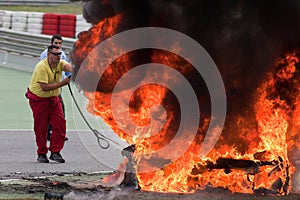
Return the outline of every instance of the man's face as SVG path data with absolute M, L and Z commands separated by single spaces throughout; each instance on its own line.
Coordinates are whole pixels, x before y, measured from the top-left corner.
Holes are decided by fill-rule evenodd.
M 58 63 L 60 60 L 61 53 L 60 49 L 53 48 L 49 53 L 48 57 L 50 60 L 50 62 L 54 63 Z
M 62 45 L 62 40 L 56 39 L 55 38 L 52 44 L 60 47 L 61 49 Z

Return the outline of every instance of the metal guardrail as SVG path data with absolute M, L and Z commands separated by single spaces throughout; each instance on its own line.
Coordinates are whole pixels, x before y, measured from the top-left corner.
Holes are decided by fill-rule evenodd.
M 69 0 L 0 0 L 0 5 L 3 6 L 37 6 L 57 6 L 62 4 L 66 4 L 70 3 Z
M 0 29 L 0 50 L 11 52 L 22 55 L 28 55 L 30 56 L 39 58 L 41 53 L 45 50 L 50 43 L 51 37 L 50 35 L 35 34 L 23 32 L 18 32 L 7 29 Z M 76 39 L 70 38 L 65 38 L 64 36 L 63 41 L 63 50 L 69 58 L 70 54 L 71 49 L 72 50 L 74 42 L 76 41 Z

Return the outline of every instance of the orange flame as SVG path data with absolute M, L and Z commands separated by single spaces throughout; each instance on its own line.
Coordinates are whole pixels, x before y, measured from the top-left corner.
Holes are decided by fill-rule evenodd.
M 296 53 L 288 53 L 275 64 L 276 68 L 274 73 L 269 73 L 266 79 L 257 90 L 257 98 L 252 109 L 255 114 L 257 128 L 242 127 L 243 117 L 237 117 L 236 126 L 241 127 L 240 131 L 245 139 L 249 142 L 249 148 L 243 153 L 238 152 L 234 147 L 226 144 L 218 144 L 204 159 L 198 156 L 205 131 L 209 123 L 209 117 L 203 116 L 196 138 L 186 138 L 182 136 L 174 140 L 174 154 L 176 154 L 176 147 L 180 147 L 185 140 L 192 141 L 186 151 L 175 160 L 169 161 L 165 155 L 171 152 L 155 152 L 174 139 L 178 127 L 176 123 L 180 122 L 172 105 L 165 104 L 165 100 L 169 94 L 167 88 L 158 85 L 152 84 L 140 88 L 131 96 L 129 110 L 131 119 L 140 126 L 148 125 L 155 114 L 158 119 L 151 128 L 156 130 L 161 118 L 167 118 L 162 129 L 157 130 L 157 134 L 149 136 L 143 131 L 137 129 L 128 134 L 117 126 L 116 119 L 124 128 L 128 123 L 127 119 L 122 118 L 127 110 L 118 110 L 118 116 L 113 116 L 110 103 L 112 94 L 106 91 L 84 92 L 89 101 L 87 108 L 92 114 L 100 116 L 114 131 L 120 137 L 129 143 L 136 145 L 134 156 L 139 184 L 142 190 L 151 191 L 190 193 L 210 187 L 223 187 L 233 192 L 250 193 L 263 193 L 270 191 L 275 194 L 284 195 L 288 194 L 291 188 L 290 178 L 293 174 L 295 169 L 289 159 L 289 149 L 300 146 L 297 136 L 299 138 L 300 114 L 299 87 L 296 87 L 298 83 L 295 79 L 299 57 Z M 82 60 L 102 39 L 113 35 L 122 16 L 118 15 L 114 17 L 103 20 L 88 31 L 81 34 L 79 41 L 75 43 L 74 59 Z M 172 67 L 185 75 L 191 73 L 191 65 L 175 55 L 158 50 L 153 50 L 151 58 L 152 63 L 159 63 Z M 110 65 L 106 71 L 106 84 L 115 83 L 115 75 L 116 65 L 121 63 L 126 68 L 125 72 L 131 69 L 129 56 L 124 56 Z M 288 84 L 298 89 L 293 93 L 287 93 L 283 98 L 280 94 L 281 84 Z M 165 106 L 166 112 L 157 114 L 150 109 L 158 104 Z M 88 70 L 97 72 L 96 66 L 91 66 Z M 127 91 L 123 90 L 119 95 L 125 95 Z M 125 104 L 120 100 L 119 105 Z M 167 79 L 169 74 L 164 74 Z M 84 42 L 88 42 L 87 46 Z

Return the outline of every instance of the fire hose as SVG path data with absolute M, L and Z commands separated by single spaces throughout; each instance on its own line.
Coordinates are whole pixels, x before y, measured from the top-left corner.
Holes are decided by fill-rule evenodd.
M 104 134 L 97 130 L 93 128 L 87 120 L 80 108 L 77 101 L 76 100 L 74 95 L 73 94 L 70 84 L 68 84 L 68 87 L 72 98 L 79 112 L 86 124 L 92 132 L 93 132 L 97 139 L 98 145 L 103 149 L 108 149 L 110 146 L 110 142 L 114 143 L 118 145 L 119 145 L 118 143 L 105 136 Z M 106 144 L 102 144 L 103 141 Z

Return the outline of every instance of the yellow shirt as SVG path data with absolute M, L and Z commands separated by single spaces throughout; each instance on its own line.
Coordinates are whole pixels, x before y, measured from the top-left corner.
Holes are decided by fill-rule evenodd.
M 29 90 L 36 95 L 40 97 L 46 97 L 59 96 L 60 92 L 61 92 L 61 88 L 55 89 L 56 90 L 44 91 L 42 90 L 39 83 L 51 83 L 60 82 L 62 79 L 62 71 L 64 70 L 64 66 L 66 63 L 66 61 L 62 60 L 61 59 L 56 68 L 57 69 L 52 69 L 49 64 L 47 58 L 46 58 L 42 60 L 35 66 L 35 67 L 31 80 L 29 87 Z

